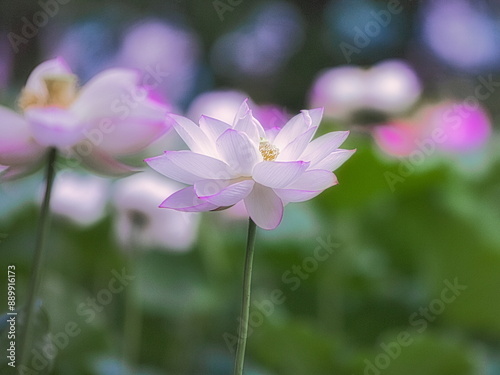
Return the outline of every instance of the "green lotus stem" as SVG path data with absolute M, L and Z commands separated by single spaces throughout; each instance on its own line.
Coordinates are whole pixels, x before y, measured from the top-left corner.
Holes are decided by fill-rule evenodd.
M 45 191 L 40 213 L 39 221 L 37 230 L 32 270 L 28 288 L 25 314 L 23 318 L 24 324 L 24 328 L 21 332 L 20 339 L 21 345 L 20 360 L 21 366 L 27 363 L 32 343 L 32 329 L 35 312 L 35 305 L 41 280 L 45 254 L 45 244 L 48 234 L 49 226 L 50 202 L 55 173 L 55 163 L 57 156 L 57 149 L 51 148 L 48 153 L 47 162 Z
M 123 357 L 126 368 L 126 374 L 132 375 L 137 372 L 141 343 L 142 323 L 142 309 L 135 297 L 134 288 L 135 285 L 130 285 L 125 295 L 124 329 L 123 338 L 124 342 L 123 353 Z M 137 222 L 133 222 L 131 233 L 128 245 L 125 249 L 126 253 L 126 263 L 128 268 L 132 273 L 136 272 L 136 265 L 139 259 L 139 245 L 135 239 L 139 237 L 141 226 Z
M 239 328 L 238 341 L 233 375 L 243 375 L 246 344 L 248 333 L 249 314 L 250 306 L 252 269 L 253 263 L 254 249 L 256 229 L 256 224 L 249 218 L 248 236 L 247 239 L 246 256 L 244 269 L 243 290 L 241 314 L 241 319 Z

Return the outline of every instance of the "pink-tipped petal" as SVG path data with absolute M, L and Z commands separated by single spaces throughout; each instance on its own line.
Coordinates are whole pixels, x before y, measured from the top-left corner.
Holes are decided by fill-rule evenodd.
M 351 150 L 338 149 L 318 162 L 311 167 L 317 169 L 321 169 L 329 171 L 335 171 L 339 167 L 353 155 L 356 151 L 355 149 Z
M 1 166 L 0 173 L 0 183 L 14 180 L 28 175 L 36 171 L 41 165 L 42 159 L 35 159 L 35 162 L 28 163 L 23 165 L 11 166 L 9 167 Z
M 236 124 L 243 118 L 247 115 L 250 110 L 249 106 L 248 105 L 248 98 L 246 98 L 241 104 L 238 109 L 233 121 L 232 127 L 235 128 Z
M 280 151 L 280 152 L 277 158 L 278 161 L 289 161 L 298 160 L 300 156 L 304 151 L 308 145 L 315 133 L 318 127 L 312 127 L 302 134 L 298 136 L 295 140 L 286 146 L 284 150 Z
M 0 136 L 0 164 L 11 166 L 16 165 L 21 165 L 37 159 L 44 152 L 44 148 L 33 141 L 29 124 L 21 115 L 7 108 L 0 107 Z
M 285 188 L 283 189 L 274 189 L 277 195 L 285 202 L 301 202 L 309 200 L 315 197 L 328 188 L 338 183 L 336 176 L 331 172 L 324 170 L 310 170 L 305 172 L 294 182 Z
M 55 107 L 49 107 L 45 108 L 32 108 L 25 111 L 25 117 L 31 125 L 34 137 L 41 146 L 65 148 L 70 147 L 74 145 L 84 138 L 83 130 L 83 126 L 73 114 L 66 110 Z
M 138 72 L 132 70 L 115 68 L 106 70 L 97 75 L 82 87 L 78 97 L 71 107 L 72 111 L 84 122 L 94 121 L 98 119 L 109 117 L 124 119 L 130 116 L 132 112 L 146 100 L 147 92 L 138 85 L 140 78 Z
M 216 145 L 218 153 L 227 164 L 240 176 L 251 176 L 254 166 L 257 162 L 262 161 L 262 156 L 258 151 L 256 146 L 249 138 L 246 133 L 231 129 L 227 129 L 217 140 Z
M 266 230 L 271 230 L 276 228 L 280 223 L 282 219 L 284 210 L 283 203 L 281 200 L 272 189 L 256 183 L 252 191 L 244 200 L 245 206 L 249 215 L 256 225 Z
M 286 189 L 291 189 L 307 191 L 321 191 L 326 189 L 338 183 L 336 176 L 332 172 L 325 170 L 308 170 L 302 174 L 299 178 L 292 183 L 287 186 L 286 185 Z
M 249 195 L 255 183 L 253 180 L 236 181 L 234 180 L 203 180 L 194 184 L 196 195 L 201 199 L 210 203 L 223 207 L 232 206 Z
M 151 168 L 170 178 L 183 183 L 190 184 L 206 179 L 231 179 L 233 176 L 228 165 L 221 161 L 205 155 L 199 154 L 189 151 L 169 151 L 162 155 L 145 160 Z
M 226 130 L 231 128 L 230 125 L 222 121 L 206 116 L 201 116 L 200 121 L 199 119 L 200 128 L 207 136 L 211 142 L 215 142 L 221 135 Z
M 313 127 L 317 127 L 320 125 L 323 115 L 324 110 L 321 106 L 321 108 L 317 108 L 309 110 L 305 110 L 301 112 L 306 112 L 311 119 L 311 126 Z
M 165 201 L 163 201 L 159 207 L 164 208 L 168 208 L 173 209 L 178 211 L 189 212 L 200 212 L 211 211 L 219 208 L 219 206 L 213 204 L 203 200 L 199 199 L 196 194 L 193 186 L 189 186 L 176 192 L 168 197 Z
M 283 162 L 265 161 L 258 164 L 254 167 L 253 176 L 254 180 L 260 184 L 272 188 L 283 188 L 289 185 L 295 181 L 307 170 L 309 163 L 300 161 L 292 162 Z
M 162 117 L 156 120 L 149 120 L 137 118 L 130 118 L 123 120 L 109 118 L 105 118 L 94 123 L 92 128 L 83 131 L 84 136 L 97 147 L 112 155 L 125 155 L 135 153 L 142 150 L 169 130 L 169 126 Z
M 80 94 L 70 109 L 75 115 L 87 128 L 85 135 L 93 144 L 111 154 L 120 155 L 138 152 L 167 131 L 170 125 L 164 120 L 167 110 L 165 106 L 149 98 L 147 90 L 139 85 L 140 78 L 137 72 L 125 69 L 109 69 L 99 74 L 83 87 Z
M 338 131 L 336 132 L 331 132 L 319 137 L 311 142 L 307 147 L 301 157 L 301 159 L 306 160 L 311 162 L 311 167 L 316 169 L 315 164 L 317 163 L 337 149 L 345 140 L 350 133 L 347 131 Z
M 48 94 L 44 78 L 49 77 L 72 74 L 72 73 L 66 62 L 61 57 L 53 59 L 44 62 L 35 67 L 29 76 L 26 83 L 25 89 L 30 92 L 42 97 L 46 97 Z
M 246 99 L 240 107 L 236 115 L 234 122 L 233 128 L 244 133 L 256 144 L 260 143 L 260 138 L 265 136 L 264 130 L 258 121 L 253 117 L 252 112 L 249 108 Z
M 103 175 L 121 177 L 140 171 L 140 169 L 123 164 L 104 152 L 96 148 L 92 148 L 87 144 L 79 144 L 74 147 L 73 150 L 81 158 L 83 166 L 93 171 Z
M 285 204 L 294 202 L 292 203 L 304 202 L 314 198 L 323 192 L 323 190 L 315 191 L 300 190 L 288 189 L 274 189 L 275 192 L 284 203 Z
M 134 119 L 138 121 L 161 122 L 165 122 L 165 119 L 168 113 L 168 108 L 166 104 L 162 102 L 160 98 L 154 98 L 150 95 L 145 99 L 138 100 L 137 104 L 133 106 L 129 113 L 126 115 L 124 113 L 116 117 L 122 120 Z M 141 88 L 136 88 L 137 90 L 141 90 Z
M 167 177 L 179 182 L 187 184 L 193 184 L 198 181 L 203 179 L 198 176 L 186 170 L 182 167 L 173 162 L 166 152 L 166 154 L 146 159 L 145 158 L 145 162 L 153 169 Z
M 303 110 L 301 113 L 295 116 L 287 122 L 281 130 L 277 135 L 274 141 L 274 145 L 282 151 L 288 144 L 292 142 L 299 136 L 308 130 L 312 127 L 316 127 L 318 126 L 313 124 L 313 120 L 307 110 Z M 315 116 L 315 121 L 317 121 L 316 116 L 317 112 L 314 112 Z
M 191 151 L 202 154 L 213 156 L 215 156 L 215 149 L 214 145 L 200 127 L 190 120 L 184 117 L 176 115 L 171 114 L 168 116 L 174 120 L 173 124 L 175 129 L 179 135 L 190 149 Z

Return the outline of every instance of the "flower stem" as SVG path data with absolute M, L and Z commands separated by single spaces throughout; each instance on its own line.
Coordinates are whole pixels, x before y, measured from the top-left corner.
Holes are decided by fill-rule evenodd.
M 44 248 L 48 233 L 49 225 L 50 201 L 55 173 L 55 161 L 57 157 L 57 149 L 51 148 L 48 153 L 46 175 L 46 183 L 44 196 L 41 208 L 35 243 L 34 257 L 31 275 L 28 288 L 27 298 L 25 314 L 23 319 L 24 323 L 24 328 L 21 332 L 21 353 L 20 361 L 21 365 L 26 364 L 29 356 L 29 351 L 31 347 L 32 335 L 31 329 L 33 324 L 36 300 L 40 283 L 45 254 Z
M 138 365 L 138 361 L 141 344 L 142 322 L 142 311 L 136 299 L 136 295 L 134 285 L 130 285 L 125 295 L 124 330 L 123 338 L 124 342 L 123 353 L 123 357 L 127 375 L 131 375 L 136 373 Z M 139 244 L 134 239 L 140 237 L 140 227 L 134 223 L 132 227 L 129 243 L 126 247 L 126 265 L 133 275 L 136 271 L 136 264 L 140 255 L 138 251 Z
M 246 256 L 244 269 L 243 290 L 241 317 L 235 363 L 233 375 L 243 375 L 245 351 L 248 332 L 249 312 L 250 307 L 251 285 L 252 271 L 255 239 L 256 229 L 256 225 L 251 218 L 249 220 L 248 235 L 247 239 Z

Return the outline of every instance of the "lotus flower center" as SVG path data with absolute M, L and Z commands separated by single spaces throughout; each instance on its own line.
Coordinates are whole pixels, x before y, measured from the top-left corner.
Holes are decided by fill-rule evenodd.
M 263 157 L 264 161 L 273 161 L 278 157 L 279 153 L 279 149 L 275 146 L 271 144 L 267 141 L 263 140 L 260 142 L 259 149 L 260 152 Z
M 19 99 L 19 105 L 21 109 L 25 110 L 31 107 L 49 107 L 53 106 L 63 108 L 69 107 L 75 99 L 77 94 L 77 81 L 76 76 L 68 74 L 69 75 L 59 75 L 47 76 L 43 78 L 43 83 L 45 84 L 46 94 L 42 95 L 26 89 L 23 90 Z

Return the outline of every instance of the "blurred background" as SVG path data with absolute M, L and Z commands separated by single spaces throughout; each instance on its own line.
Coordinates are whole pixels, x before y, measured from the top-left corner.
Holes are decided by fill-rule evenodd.
M 39 62 L 61 55 L 83 83 L 103 69 L 120 66 L 135 69 L 154 80 L 154 94 L 173 111 L 196 121 L 202 113 L 230 122 L 243 98 L 249 97 L 256 117 L 265 125 L 281 126 L 302 108 L 325 107 L 320 133 L 346 129 L 352 132 L 343 148 L 358 148 L 356 153 L 337 173 L 340 183 L 310 202 L 288 205 L 282 225 L 272 232 L 258 230 L 246 375 L 358 374 L 431 375 L 500 374 L 500 140 L 498 134 L 500 91 L 500 0 L 346 1 L 146 0 L 136 1 L 17 0 L 0 2 L 0 104 L 13 108 L 29 73 Z M 116 180 L 93 175 L 61 160 L 52 204 L 53 216 L 38 316 L 37 374 L 84 375 L 126 374 L 123 363 L 124 346 L 136 354 L 136 374 L 205 375 L 231 374 L 237 333 L 247 219 L 241 207 L 204 215 L 176 213 L 155 207 L 179 186 L 151 171 Z M 30 270 L 44 174 L 38 174 L 0 185 L 0 268 L 16 265 L 18 305 L 23 303 Z M 142 158 L 184 146 L 172 131 L 134 160 L 140 166 Z M 0 279 L 1 313 L 7 312 L 7 279 Z M 8 374 L 5 355 L 1 357 L 2 374 Z M 3 321 L 1 344 L 4 353 L 6 325 Z

